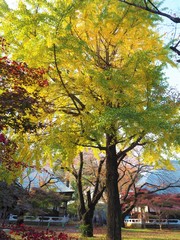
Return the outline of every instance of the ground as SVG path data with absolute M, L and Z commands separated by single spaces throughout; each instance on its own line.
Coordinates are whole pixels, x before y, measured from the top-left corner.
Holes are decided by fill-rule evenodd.
M 180 229 L 165 229 L 161 230 L 157 229 L 123 229 L 122 232 L 123 240 L 180 240 Z M 105 240 L 106 229 L 105 225 L 104 227 L 95 227 L 94 230 L 94 238 L 81 238 L 80 236 L 80 232 L 79 228 L 76 223 L 76 225 L 68 225 L 64 227 L 60 226 L 50 226 L 50 229 L 57 232 L 57 233 L 62 232 L 66 233 L 70 236 L 76 237 L 80 240 L 80 239 L 97 240 Z
M 122 229 L 122 239 L 125 240 L 180 240 L 180 229 L 165 229 L 161 230 L 157 229 Z M 105 240 L 106 232 L 106 226 L 102 227 L 95 227 L 94 230 L 94 238 L 82 238 L 80 232 L 79 226 L 76 224 L 69 224 L 65 226 L 59 225 L 61 226 L 49 226 L 49 230 L 55 231 L 58 235 L 61 231 L 62 232 L 66 234 L 73 240 L 77 239 L 80 240 Z M 45 226 L 31 226 L 34 228 L 38 230 L 39 231 L 46 230 L 48 226 L 47 225 Z

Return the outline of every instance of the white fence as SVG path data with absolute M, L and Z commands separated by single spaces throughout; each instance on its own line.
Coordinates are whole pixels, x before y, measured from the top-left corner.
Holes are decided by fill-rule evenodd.
M 147 227 L 150 226 L 154 226 L 158 225 L 157 226 L 161 225 L 166 226 L 180 227 L 180 219 L 160 219 L 162 220 L 155 219 L 151 219 L 147 221 L 146 220 L 145 224 Z M 141 227 L 142 225 L 142 220 L 140 219 L 132 219 L 130 218 L 125 220 L 125 226 L 128 227 Z
M 69 221 L 69 217 L 64 216 L 64 217 L 47 216 L 24 216 L 24 220 L 25 224 L 27 222 L 44 223 L 58 223 L 65 224 Z M 17 221 L 17 215 L 14 215 L 10 214 L 9 221 L 9 223 L 13 223 Z

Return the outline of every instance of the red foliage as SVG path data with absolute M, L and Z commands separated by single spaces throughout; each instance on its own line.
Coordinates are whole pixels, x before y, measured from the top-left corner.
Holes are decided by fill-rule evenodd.
M 0 230 L 0 239 L 3 240 L 11 240 L 13 239 L 4 232 L 5 231 Z
M 14 89 L 17 88 L 18 85 L 22 84 L 29 85 L 33 84 L 37 84 L 40 86 L 42 86 L 42 81 L 43 83 L 45 80 L 46 83 L 47 84 L 42 87 L 47 86 L 48 81 L 43 79 L 43 75 L 46 73 L 45 69 L 39 68 L 29 68 L 27 64 L 23 62 L 17 62 L 9 59 L 7 58 L 9 57 L 5 56 L 1 58 L 0 59 L 0 69 L 2 69 L 2 74 L 7 77 L 6 78 L 10 79 L 11 78 L 13 79 Z
M 50 104 L 41 96 L 40 92 L 43 87 L 48 87 L 49 83 L 45 75 L 47 71 L 43 68 L 35 68 L 29 67 L 25 62 L 19 62 L 9 59 L 7 50 L 6 48 L 7 44 L 4 38 L 0 37 L 0 48 L 2 55 L 0 52 L 0 86 L 1 90 L 0 99 L 0 131 L 5 126 L 9 126 L 16 131 L 20 128 L 26 131 L 33 131 L 37 128 L 36 124 L 31 121 L 30 115 L 38 118 L 39 114 L 42 113 L 42 110 L 46 112 L 49 111 Z
M 13 225 L 15 226 L 8 226 L 6 227 L 11 229 L 10 234 L 17 235 L 21 236 L 23 240 L 30 240 L 34 239 L 39 240 L 67 240 L 72 238 L 68 238 L 68 235 L 62 232 L 58 234 L 54 231 L 48 230 L 48 229 L 44 231 L 38 231 L 34 229 L 31 227 L 26 227 L 22 225 L 20 227 Z M 1 238 L 1 234 L 0 237 L 0 239 L 5 239 L 3 240 L 10 239 L 12 238 Z M 76 240 L 78 240 L 77 238 Z
M 7 139 L 5 137 L 3 133 L 0 133 L 0 142 L 4 144 L 8 143 L 7 142 Z

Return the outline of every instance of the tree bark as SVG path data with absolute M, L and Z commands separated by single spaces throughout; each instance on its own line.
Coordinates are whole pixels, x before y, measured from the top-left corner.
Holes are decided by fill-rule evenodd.
M 81 228 L 81 230 L 82 236 L 87 237 L 93 237 L 93 222 L 94 208 L 90 208 L 83 216 L 82 218 L 83 224 Z
M 18 215 L 16 225 L 19 226 L 23 224 L 24 222 L 24 213 L 25 215 L 24 211 L 20 211 Z
M 125 225 L 125 217 L 123 215 L 121 222 L 121 227 L 123 228 L 127 227 Z
M 108 197 L 107 206 L 107 239 L 110 240 L 121 240 L 121 213 L 120 200 L 118 188 L 118 168 L 116 150 L 116 146 L 113 142 L 113 137 L 107 134 L 106 139 L 106 155 L 107 159 L 106 162 L 106 179 L 107 199 Z

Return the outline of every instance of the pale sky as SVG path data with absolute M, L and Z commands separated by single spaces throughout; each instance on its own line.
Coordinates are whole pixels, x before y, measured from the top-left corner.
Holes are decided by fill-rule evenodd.
M 180 63 L 178 63 L 177 66 L 179 68 L 174 68 L 170 67 L 165 71 L 166 75 L 169 79 L 168 81 L 170 85 L 175 86 L 178 90 L 180 93 Z M 164 0 L 163 6 L 168 8 L 166 11 L 166 12 L 174 15 L 175 16 L 180 17 L 180 0 Z M 176 38 L 180 38 L 180 23 L 178 24 L 173 24 L 172 21 L 169 20 L 164 18 L 165 22 L 167 23 L 167 27 L 169 30 L 169 38 L 172 39 L 175 37 Z M 176 55 L 178 60 L 179 59 L 180 59 L 180 55 L 179 57 Z M 174 35 L 175 31 L 177 33 Z M 165 26 L 164 29 L 166 28 Z
M 165 71 L 167 78 L 168 76 L 168 81 L 171 86 L 173 86 L 180 91 L 180 63 L 178 64 L 177 65 L 178 68 L 167 67 L 169 68 L 166 70 Z M 166 27 L 169 34 L 170 35 L 168 35 L 170 39 L 175 38 L 173 37 L 178 38 L 180 35 L 180 24 L 173 24 L 172 21 L 169 20 L 164 18 L 165 22 L 166 23 L 162 25 L 162 30 L 163 28 L 165 32 L 166 31 Z M 164 0 L 164 2 L 163 6 L 169 8 L 165 11 L 168 13 L 175 14 L 180 17 L 180 0 Z M 6 1 L 12 8 L 16 6 L 18 1 L 19 0 L 6 0 Z M 175 28 L 176 30 L 176 34 L 174 34 L 175 32 Z

